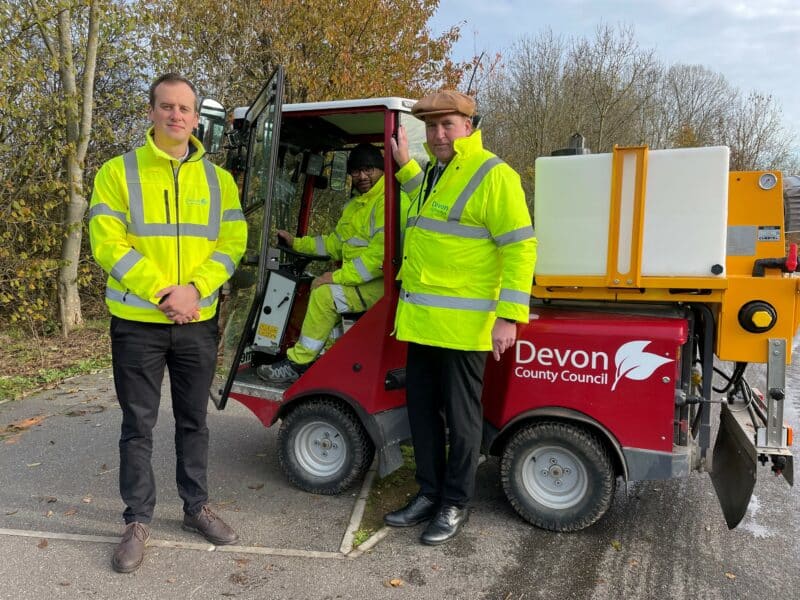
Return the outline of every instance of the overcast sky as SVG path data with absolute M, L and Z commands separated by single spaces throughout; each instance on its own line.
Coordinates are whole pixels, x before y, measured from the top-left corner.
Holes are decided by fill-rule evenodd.
M 665 64 L 699 64 L 724 75 L 729 82 L 744 92 L 755 90 L 773 95 L 783 110 L 784 125 L 800 134 L 800 0 L 441 0 L 439 8 L 431 23 L 431 29 L 437 34 L 453 25 L 461 24 L 462 37 L 455 48 L 454 59 L 465 60 L 483 51 L 506 53 L 514 42 L 524 36 L 534 37 L 549 26 L 556 35 L 593 37 L 597 25 L 633 25 L 640 48 L 654 48 L 657 58 Z

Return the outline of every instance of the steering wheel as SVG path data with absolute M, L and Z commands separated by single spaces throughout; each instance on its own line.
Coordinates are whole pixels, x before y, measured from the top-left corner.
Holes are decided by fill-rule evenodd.
M 323 255 L 311 254 L 300 252 L 290 247 L 280 235 L 278 238 L 277 248 L 294 259 L 287 267 L 294 275 L 301 276 L 309 264 L 314 261 L 327 261 L 331 260 L 330 255 Z

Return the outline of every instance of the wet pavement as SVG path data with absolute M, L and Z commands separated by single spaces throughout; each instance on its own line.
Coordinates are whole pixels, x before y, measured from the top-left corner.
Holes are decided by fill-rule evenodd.
M 75 379 L 21 401 L 0 405 L 0 430 L 15 422 L 25 428 L 0 442 L 0 598 L 259 598 L 427 598 L 546 599 L 678 598 L 787 600 L 800 588 L 800 576 L 795 567 L 800 559 L 798 493 L 762 467 L 748 513 L 737 530 L 726 529 L 709 477 L 698 473 L 686 479 L 619 485 L 612 507 L 599 524 L 575 534 L 555 534 L 534 528 L 517 518 L 501 490 L 498 461 L 489 458 L 479 469 L 477 493 L 469 523 L 455 540 L 441 547 L 426 547 L 417 542 L 423 526 L 399 530 L 382 530 L 365 551 L 350 552 L 347 534 L 360 489 L 335 497 L 306 494 L 289 486 L 278 465 L 276 455 L 277 428 L 266 429 L 246 408 L 233 401 L 223 413 L 210 408 L 211 452 L 209 479 L 212 505 L 239 533 L 242 541 L 235 547 L 216 548 L 180 528 L 181 504 L 175 489 L 172 415 L 166 393 L 155 434 L 154 464 L 158 485 L 158 503 L 151 531 L 155 539 L 139 572 L 119 576 L 110 569 L 110 555 L 122 529 L 117 450 L 120 415 L 109 370 Z M 788 371 L 790 392 L 785 419 L 800 432 L 799 370 L 794 366 Z

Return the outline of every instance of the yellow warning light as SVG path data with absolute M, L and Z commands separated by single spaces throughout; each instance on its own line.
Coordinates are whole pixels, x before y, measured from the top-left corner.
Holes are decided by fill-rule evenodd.
M 761 328 L 765 328 L 770 326 L 773 322 L 773 318 L 771 314 L 767 311 L 763 310 L 757 310 L 752 313 L 751 318 L 752 323 L 757 327 Z

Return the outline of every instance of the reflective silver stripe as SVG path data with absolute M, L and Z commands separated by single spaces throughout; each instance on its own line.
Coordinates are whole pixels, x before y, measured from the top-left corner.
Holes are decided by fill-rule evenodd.
M 235 270 L 235 266 L 232 260 L 228 255 L 221 252 L 216 251 L 211 255 L 211 259 L 222 264 L 225 268 L 228 275 L 230 277 L 232 276 Z
M 316 253 L 321 256 L 326 255 L 327 253 L 323 236 L 317 236 L 314 238 L 315 242 Z
M 343 242 L 343 240 L 339 232 L 335 230 L 334 233 L 339 241 L 339 242 Z
M 129 291 L 125 293 L 107 286 L 105 295 L 107 299 L 125 304 L 131 306 L 140 308 L 157 309 L 157 305 L 136 295 Z M 218 290 L 215 290 L 212 294 L 200 300 L 199 304 L 200 308 L 204 308 L 212 306 L 216 302 L 218 295 Z
M 222 222 L 246 221 L 246 220 L 242 210 L 238 208 L 232 209 L 226 209 L 222 216 Z
M 129 201 L 130 222 L 129 229 L 131 233 L 139 237 L 166 237 L 178 235 L 178 224 L 158 223 L 146 223 L 144 217 L 144 205 L 142 187 L 138 166 L 138 162 L 135 150 L 125 154 L 123 158 Z M 193 237 L 200 237 L 213 241 L 218 239 L 221 219 L 221 194 L 219 180 L 214 165 L 207 160 L 202 159 L 207 184 L 209 191 L 209 219 L 207 224 L 180 224 L 180 234 Z M 239 211 L 232 211 L 229 216 L 226 210 L 226 220 L 244 220 L 243 214 Z
M 414 227 L 416 222 L 418 218 L 417 216 L 407 217 L 406 228 L 407 229 L 413 227 Z
M 298 340 L 298 344 L 299 344 L 312 351 L 317 352 L 324 347 L 325 341 L 323 340 L 318 340 L 307 336 L 301 335 Z
M 507 289 L 501 289 L 499 296 L 500 301 L 518 304 L 520 304 L 528 308 L 530 303 L 530 293 Z
M 144 224 L 142 188 L 138 170 L 138 162 L 135 150 L 131 151 L 123 155 L 123 160 L 125 171 L 125 175 L 129 199 L 129 210 L 131 222 L 130 228 L 132 232 L 136 233 L 136 226 Z
M 491 238 L 491 234 L 486 228 L 477 226 L 469 226 L 454 222 L 448 222 L 419 216 L 414 225 L 421 229 L 453 235 L 458 237 L 474 239 L 487 239 Z
M 210 196 L 209 199 L 209 213 L 207 227 L 207 234 L 188 232 L 191 235 L 195 235 L 198 237 L 205 237 L 209 240 L 213 241 L 218 239 L 220 230 L 221 208 L 221 194 L 218 176 L 214 164 L 204 158 L 201 161 L 203 165 Z M 184 234 L 187 232 L 181 224 L 181 233 Z
M 145 300 L 131 292 L 122 292 L 113 288 L 107 287 L 106 290 L 106 298 L 110 300 L 118 302 L 135 307 L 141 308 L 156 309 L 157 305 Z
M 373 236 L 378 234 L 384 232 L 384 227 L 379 227 L 373 231 Z
M 216 301 L 218 297 L 218 290 L 215 290 L 212 294 L 206 297 L 200 299 L 199 304 L 201 308 L 212 306 Z
M 369 242 L 354 236 L 343 242 L 350 246 L 357 247 L 367 247 L 369 244 Z
M 504 162 L 498 157 L 495 156 L 486 160 L 473 175 L 454 203 L 448 216 L 448 221 L 460 221 L 465 207 L 469 199 L 491 169 Z
M 433 294 L 415 293 L 410 293 L 403 289 L 401 289 L 400 299 L 405 302 L 411 304 L 434 307 L 481 311 L 489 312 L 495 310 L 496 305 L 496 301 L 492 300 L 458 297 Z
M 89 218 L 90 220 L 96 216 L 109 216 L 115 218 L 123 223 L 127 228 L 126 215 L 123 211 L 113 211 L 108 205 L 100 202 L 92 207 L 89 212 Z
M 121 282 L 122 278 L 128 273 L 132 267 L 144 258 L 139 252 L 134 249 L 130 249 L 126 254 L 115 263 L 111 269 L 110 274 L 114 279 Z
M 495 238 L 495 242 L 497 246 L 501 246 L 525 240 L 535 237 L 535 233 L 532 226 L 527 226 L 511 231 Z
M 401 185 L 402 190 L 408 194 L 423 184 L 425 175 L 424 171 L 420 171 L 417 175 Z
M 335 309 L 338 313 L 350 312 L 350 308 L 342 286 L 338 284 L 333 284 L 329 286 L 334 303 Z
M 343 326 L 340 322 L 332 329 L 329 335 L 330 339 L 335 340 L 341 337 L 344 333 Z
M 188 235 L 188 236 L 205 238 L 212 242 L 219 238 L 219 213 L 217 213 L 216 219 L 216 229 L 213 231 L 211 227 L 198 224 L 181 223 L 179 226 L 181 235 Z M 215 217 L 211 216 L 209 217 L 213 219 Z
M 369 272 L 361 257 L 356 257 L 352 262 L 356 270 L 362 279 L 366 283 L 376 278 Z

